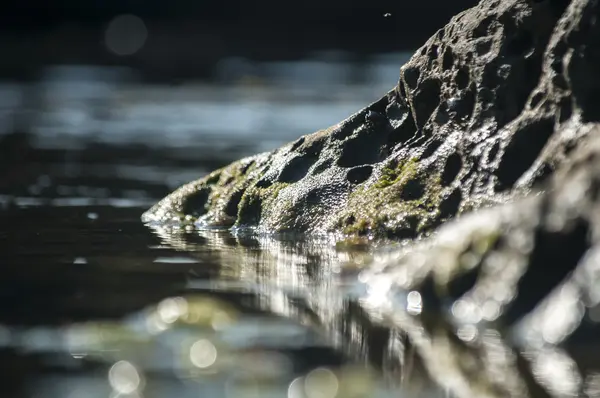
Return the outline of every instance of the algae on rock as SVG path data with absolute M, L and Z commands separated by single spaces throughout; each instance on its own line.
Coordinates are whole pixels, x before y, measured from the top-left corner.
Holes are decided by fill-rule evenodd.
M 381 170 L 379 179 L 370 185 L 359 186 L 350 195 L 346 210 L 340 214 L 340 226 L 345 235 L 373 235 L 390 238 L 403 238 L 412 237 L 415 230 L 419 233 L 424 232 L 433 226 L 438 214 L 442 191 L 439 174 L 429 175 L 424 171 L 419 169 L 418 159 L 414 158 L 403 160 L 386 164 Z
M 597 0 L 585 0 L 533 2 L 524 0 L 483 0 L 476 6 L 456 16 L 425 43 L 400 70 L 400 78 L 396 86 L 379 100 L 334 126 L 303 137 L 274 151 L 244 159 L 180 188 L 148 210 L 143 217 L 144 222 L 194 223 L 198 227 L 252 227 L 265 232 L 293 231 L 311 233 L 341 232 L 351 235 L 367 234 L 379 238 L 414 238 L 428 233 L 445 221 L 463 213 L 529 193 L 533 186 L 544 181 L 569 158 L 570 150 L 586 133 L 585 125 L 597 121 L 600 111 L 594 87 L 600 87 L 598 48 Z

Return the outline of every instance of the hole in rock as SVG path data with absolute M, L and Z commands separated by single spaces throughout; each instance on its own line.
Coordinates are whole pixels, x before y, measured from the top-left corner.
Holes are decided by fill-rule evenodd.
M 297 150 L 305 141 L 305 137 L 300 137 L 302 138 L 297 139 L 293 144 L 290 150 L 292 152 Z
M 506 50 L 506 54 L 512 56 L 521 56 L 529 51 L 533 48 L 534 44 L 534 38 L 532 32 L 523 29 L 522 31 L 517 34 L 508 42 Z
M 225 207 L 224 211 L 227 216 L 232 217 L 237 217 L 239 204 L 245 191 L 245 190 L 240 189 L 240 190 L 234 192 L 229 199 L 226 206 Z
M 304 155 L 295 157 L 289 160 L 287 164 L 283 168 L 280 173 L 277 179 L 278 182 L 291 183 L 297 182 L 305 176 L 310 168 L 317 161 L 318 157 L 315 153 L 315 155 Z
M 417 124 L 421 129 L 439 104 L 441 91 L 440 81 L 436 79 L 427 79 L 421 83 L 419 88 L 414 97 L 413 105 L 415 110 Z
M 451 184 L 456 178 L 460 172 L 463 164 L 461 156 L 457 153 L 453 153 L 446 159 L 446 163 L 443 170 L 441 177 L 441 183 L 443 186 L 447 186 Z
M 447 47 L 445 51 L 444 52 L 442 63 L 442 68 L 443 70 L 447 70 L 451 69 L 454 63 L 454 55 L 451 47 Z
M 462 200 L 462 192 L 459 187 L 454 190 L 440 202 L 439 208 L 440 212 L 440 218 L 442 220 L 454 217 L 459 211 Z
M 367 180 L 371 176 L 373 169 L 371 165 L 361 166 L 355 167 L 349 170 L 347 176 L 347 180 L 351 183 L 355 184 L 359 184 Z
M 512 188 L 514 184 L 532 165 L 538 157 L 544 147 L 554 131 L 554 121 L 549 118 L 545 118 L 532 121 L 530 123 L 520 125 L 510 139 L 498 166 L 496 173 L 497 178 L 496 187 L 497 191 L 504 191 Z
M 457 85 L 458 89 L 462 90 L 466 88 L 469 84 L 470 80 L 469 70 L 467 66 L 461 66 L 458 70 L 455 77 L 455 81 Z
M 344 142 L 341 155 L 336 164 L 341 167 L 352 167 L 361 165 L 377 163 L 380 159 L 380 140 L 375 137 L 375 134 L 370 134 L 366 131 L 361 131 L 360 135 L 354 138 Z
M 540 92 L 541 91 L 536 91 L 533 95 L 530 100 L 530 108 L 536 108 L 544 97 L 544 93 Z
M 559 114 L 558 121 L 559 123 L 563 123 L 572 117 L 573 107 L 572 99 L 568 97 L 563 97 L 560 102 L 559 105 Z
M 404 80 L 409 89 L 413 89 L 416 88 L 420 76 L 420 72 L 417 68 L 413 67 L 408 67 L 403 70 L 403 72 Z
M 491 15 L 481 20 L 477 27 L 473 30 L 473 38 L 479 38 L 483 37 L 488 36 L 489 32 L 489 29 L 494 19 Z
M 400 195 L 401 199 L 408 201 L 417 200 L 422 198 L 425 194 L 425 183 L 417 177 L 412 179 L 405 183 L 404 187 L 403 187 Z
M 189 195 L 182 199 L 181 208 L 181 212 L 187 215 L 191 215 L 197 217 L 206 213 L 205 205 L 208 200 L 210 194 L 213 189 L 206 187 L 202 187 L 195 192 Z
M 438 139 L 432 139 L 427 145 L 420 157 L 420 159 L 425 159 L 431 156 L 442 145 L 443 141 Z

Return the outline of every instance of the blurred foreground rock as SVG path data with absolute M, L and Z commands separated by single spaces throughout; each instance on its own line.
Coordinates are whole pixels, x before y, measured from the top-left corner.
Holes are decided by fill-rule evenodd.
M 380 256 L 360 274 L 359 280 L 365 289 L 358 302 L 375 324 L 391 327 L 390 345 L 403 351 L 415 349 L 418 365 L 456 397 L 528 397 L 600 396 L 600 293 L 600 72 L 600 3 L 594 0 L 486 1 L 458 15 L 426 43 L 401 70 L 399 84 L 383 98 L 335 126 L 304 137 L 273 152 L 244 159 L 178 189 L 143 215 L 143 221 L 156 224 L 253 227 L 259 232 L 337 232 L 391 239 L 428 237 Z M 310 306 L 323 319 L 331 316 L 330 305 Z M 320 297 L 330 294 L 336 287 L 327 285 Z M 411 366 L 400 359 L 403 374 Z
M 600 341 L 600 125 L 590 132 L 590 137 L 573 152 L 572 160 L 554 175 L 547 192 L 493 208 L 473 213 L 442 227 L 434 237 L 379 258 L 360 278 L 371 290 L 362 302 L 364 307 L 407 333 L 430 373 L 446 380 L 439 380 L 444 384 L 463 383 L 456 393 L 460 396 L 526 397 L 549 396 L 599 396 L 600 388 L 588 384 L 598 382 Z M 452 371 L 441 370 L 440 366 L 453 367 Z M 450 364 L 439 359 L 448 356 Z
M 569 160 L 549 179 L 547 191 L 491 208 L 479 210 L 440 227 L 435 235 L 411 244 L 366 252 L 354 251 L 324 238 L 306 240 L 279 240 L 274 236 L 239 233 L 233 236 L 207 231 L 193 233 L 162 227 L 157 232 L 165 244 L 192 253 L 205 263 L 206 247 L 219 248 L 210 255 L 218 255 L 224 277 L 222 289 L 236 289 L 257 294 L 264 309 L 325 331 L 330 339 L 357 358 L 374 363 L 392 382 L 399 383 L 405 396 L 429 396 L 428 388 L 435 384 L 454 397 L 600 397 L 600 126 L 596 126 L 573 151 Z
M 222 285 L 212 283 L 211 288 L 252 292 L 261 298 L 261 308 L 321 330 L 345 352 L 377 366 L 407 396 L 494 397 L 598 397 L 600 393 L 600 291 L 600 126 L 596 126 L 573 151 L 569 160 L 548 180 L 547 191 L 466 215 L 441 227 L 433 236 L 408 245 L 392 246 L 366 252 L 335 244 L 335 239 L 285 240 L 275 236 L 238 233 L 233 236 L 213 231 L 187 232 L 162 226 L 156 230 L 165 244 L 191 253 L 208 265 L 206 247 L 212 248 L 210 255 L 218 255 L 223 278 Z M 431 386 L 438 386 L 449 395 L 431 395 Z
M 599 119 L 600 57 L 600 29 L 598 25 L 598 2 L 593 0 L 485 1 L 454 17 L 447 26 L 437 32 L 401 69 L 399 84 L 383 98 L 335 126 L 301 138 L 275 151 L 240 160 L 201 179 L 181 187 L 143 215 L 144 222 L 194 224 L 198 227 L 226 226 L 254 227 L 263 232 L 295 231 L 316 233 L 341 232 L 350 235 L 372 235 L 379 238 L 404 239 L 426 234 L 448 219 L 482 206 L 500 202 L 525 193 L 563 164 L 573 147 Z

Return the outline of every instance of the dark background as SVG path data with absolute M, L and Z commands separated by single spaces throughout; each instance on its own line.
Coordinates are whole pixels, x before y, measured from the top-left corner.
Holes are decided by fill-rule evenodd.
M 181 184 L 241 157 L 275 148 L 286 142 L 338 122 L 380 97 L 397 83 L 400 68 L 413 52 L 457 13 L 477 3 L 472 0 L 364 0 L 360 1 L 310 0 L 296 2 L 223 0 L 14 0 L 0 5 L 0 193 L 12 196 L 145 198 L 151 203 Z M 141 23 L 145 41 L 128 46 L 138 36 Z M 110 27 L 128 14 L 130 19 L 115 30 Z M 127 54 L 114 50 L 116 46 L 132 47 Z
M 458 12 L 475 4 L 473 0 L 373 0 L 353 1 L 331 0 L 309 0 L 290 2 L 269 0 L 259 1 L 230 0 L 226 1 L 178 0 L 14 0 L 0 7 L 0 79 L 12 79 L 27 80 L 36 79 L 42 66 L 59 64 L 122 65 L 133 67 L 147 80 L 173 82 L 181 80 L 210 78 L 212 69 L 219 59 L 229 56 L 240 56 L 255 60 L 281 59 L 292 60 L 302 58 L 312 51 L 336 49 L 352 52 L 358 63 L 364 55 L 393 51 L 414 50 Z M 148 36 L 143 48 L 129 56 L 119 56 L 106 50 L 105 35 L 107 26 L 114 17 L 122 14 L 132 14 L 141 18 L 146 25 Z

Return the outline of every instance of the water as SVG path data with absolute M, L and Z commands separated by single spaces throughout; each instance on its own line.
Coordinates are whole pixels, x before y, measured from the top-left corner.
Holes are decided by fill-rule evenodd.
M 257 236 L 239 231 L 201 231 L 143 226 L 139 218 L 146 209 L 176 187 L 239 158 L 277 147 L 299 136 L 336 123 L 373 100 L 388 88 L 359 84 L 323 89 L 317 85 L 287 85 L 279 73 L 276 84 L 166 87 L 148 86 L 127 82 L 104 86 L 96 80 L 62 81 L 55 72 L 50 80 L 33 86 L 0 84 L 0 183 L 0 353 L 1 397 L 131 398 L 178 397 L 271 397 L 304 398 L 412 397 L 439 398 L 485 390 L 492 397 L 506 396 L 498 386 L 520 392 L 520 381 L 534 385 L 532 396 L 548 397 L 537 385 L 553 379 L 558 396 L 571 396 L 582 380 L 575 367 L 579 367 L 588 396 L 600 396 L 600 377 L 596 326 L 584 330 L 570 347 L 543 347 L 531 372 L 513 364 L 514 353 L 496 330 L 464 330 L 462 335 L 434 313 L 422 308 L 419 292 L 398 292 L 397 303 L 362 284 L 357 275 L 372 261 L 375 248 L 338 245 L 331 237 Z M 595 309 L 590 324 L 596 325 L 600 317 Z M 483 337 L 470 345 L 469 335 Z M 382 77 L 385 66 L 372 68 Z
M 261 396 L 283 397 L 319 396 L 329 389 L 328 396 L 391 396 L 374 363 L 370 363 L 368 343 L 349 339 L 344 334 L 344 323 L 356 323 L 356 329 L 368 327 L 367 322 L 348 310 L 342 291 L 351 296 L 350 289 L 344 289 L 342 278 L 330 278 L 340 273 L 332 259 L 315 257 L 319 250 L 325 256 L 334 253 L 324 242 L 257 240 L 251 237 L 236 237 L 225 231 L 201 233 L 175 233 L 171 231 L 151 231 L 140 223 L 139 217 L 144 205 L 131 203 L 124 207 L 72 203 L 68 206 L 12 205 L 2 211 L 1 251 L 4 255 L 2 287 L 1 368 L 13 376 L 14 384 L 9 390 L 10 396 L 37 397 L 104 397 L 116 394 L 149 397 L 178 396 L 205 396 L 216 397 Z M 321 306 L 332 314 L 314 314 Z M 323 321 L 330 322 L 325 329 L 318 326 Z
M 12 95 L 3 97 L 2 120 L 5 129 L 0 137 L 0 250 L 3 270 L 0 282 L 0 372 L 5 383 L 0 388 L 1 397 L 323 397 L 398 397 L 403 338 L 393 338 L 389 329 L 373 325 L 354 300 L 361 293 L 355 274 L 369 258 L 369 251 L 340 248 L 328 238 L 304 240 L 297 237 L 261 237 L 224 231 L 151 230 L 140 222 L 142 212 L 175 187 L 242 156 L 277 147 L 299 135 L 338 122 L 376 97 L 363 85 L 319 99 L 310 93 L 296 93 L 283 101 L 276 87 L 257 89 L 198 86 L 172 89 L 134 85 L 117 85 L 101 92 L 95 84 L 67 81 L 47 89 L 49 82 L 33 87 L 2 85 Z M 436 397 L 444 392 L 433 384 L 424 383 L 417 391 Z M 407 389 L 403 396 L 416 396 Z

